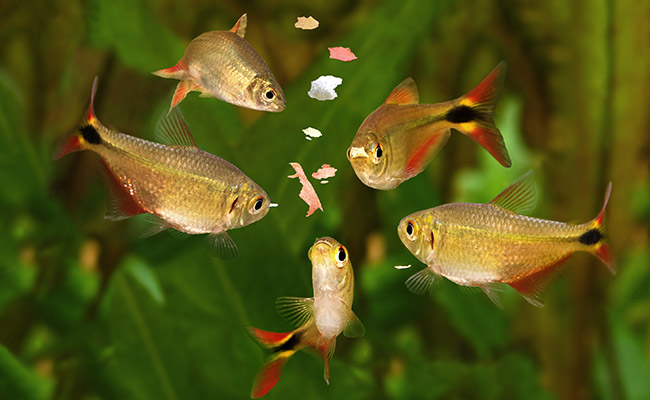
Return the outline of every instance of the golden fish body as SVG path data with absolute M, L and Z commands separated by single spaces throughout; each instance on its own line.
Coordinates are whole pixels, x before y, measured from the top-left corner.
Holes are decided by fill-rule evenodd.
M 314 310 L 315 324 L 322 336 L 326 339 L 333 339 L 342 332 L 349 319 L 349 311 L 352 305 L 354 290 L 354 276 L 351 263 L 347 254 L 347 250 L 337 241 L 328 237 L 318 239 L 310 249 L 308 254 L 312 264 L 312 277 L 314 293 Z
M 414 255 L 422 262 L 428 265 L 437 273 L 459 284 L 469 286 L 480 286 L 487 283 L 516 281 L 547 266 L 552 265 L 576 251 L 588 250 L 589 246 L 580 243 L 578 239 L 588 229 L 588 224 L 575 225 L 518 215 L 508 210 L 489 204 L 456 203 L 444 205 L 409 215 L 401 222 L 399 231 L 400 237 Z M 405 226 L 411 220 L 422 231 L 417 245 L 407 237 Z
M 348 150 L 347 156 L 360 180 L 369 187 L 382 190 L 390 190 L 419 173 L 425 168 L 429 161 L 447 141 L 450 135 L 452 124 L 444 120 L 444 114 L 454 106 L 450 102 L 439 104 L 384 104 L 370 114 L 362 124 Z M 422 149 L 421 154 L 417 153 L 417 149 Z
M 398 85 L 389 95 L 385 102 L 369 115 L 360 126 L 347 152 L 347 157 L 359 179 L 369 187 L 382 190 L 391 190 L 404 181 L 416 176 L 426 167 L 437 152 L 448 140 L 452 128 L 472 138 L 492 154 L 502 165 L 509 167 L 511 163 L 501 134 L 493 123 L 493 111 L 505 78 L 505 63 L 500 63 L 478 86 L 468 93 L 455 100 L 434 104 L 419 104 L 419 95 L 414 81 L 410 77 Z
M 67 139 L 56 159 L 72 151 L 87 150 L 95 152 L 101 157 L 108 174 L 110 201 L 107 218 L 117 220 L 146 212 L 157 217 L 158 223 L 150 235 L 170 227 L 189 234 L 209 233 L 214 249 L 219 257 L 230 258 L 236 256 L 238 248 L 226 232 L 253 223 L 266 215 L 271 204 L 265 191 L 234 165 L 197 147 L 180 112 L 176 110 L 160 120 L 156 129 L 161 140 L 170 144 L 155 143 L 108 129 L 99 122 L 93 111 L 93 103 L 97 82 L 95 78 L 88 114 L 77 131 Z
M 447 204 L 414 213 L 402 219 L 398 227 L 398 235 L 406 247 L 430 269 L 414 276 L 409 285 L 426 290 L 434 275 L 441 275 L 460 285 L 482 287 L 490 296 L 491 285 L 499 283 L 506 283 L 513 287 L 535 305 L 541 305 L 540 295 L 558 270 L 559 263 L 575 252 L 584 251 L 594 253 L 611 268 L 608 245 L 604 241 L 603 220 L 605 205 L 598 217 L 584 224 L 571 224 L 519 215 L 515 210 L 524 208 L 529 209 L 534 201 L 534 191 L 530 190 L 529 173 L 488 204 L 457 203 Z
M 203 33 L 190 42 L 182 59 L 173 67 L 154 72 L 154 74 L 166 78 L 178 79 L 181 81 L 176 89 L 170 110 L 179 103 L 191 91 L 200 91 L 205 96 L 210 96 L 243 107 L 264 111 L 279 112 L 285 108 L 285 99 L 283 91 L 268 66 L 262 58 L 244 38 L 246 26 L 246 13 L 230 31 L 214 31 Z
M 245 226 L 258 220 L 266 215 L 270 203 L 268 196 L 263 189 L 232 164 L 220 158 L 193 146 L 172 146 L 151 142 L 111 130 L 99 124 L 98 131 L 103 143 L 96 145 L 89 145 L 88 149 L 99 154 L 112 174 L 131 195 L 135 202 L 147 212 L 155 215 L 177 230 L 191 234 L 210 233 L 218 233 Z M 254 212 L 254 203 L 261 198 L 258 212 Z

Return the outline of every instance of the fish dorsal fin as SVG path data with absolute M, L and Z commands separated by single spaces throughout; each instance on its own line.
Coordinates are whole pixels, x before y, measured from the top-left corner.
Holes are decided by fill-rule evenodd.
M 191 133 L 180 111 L 176 108 L 173 108 L 169 114 L 160 118 L 157 123 L 155 129 L 156 139 L 160 142 L 167 145 L 171 145 L 191 147 L 197 147 L 196 143 L 193 138 Z
M 416 294 L 425 294 L 430 292 L 436 279 L 436 273 L 429 267 L 427 267 L 422 270 L 408 278 L 405 283 L 408 289 L 412 292 Z
M 208 237 L 208 251 L 213 255 L 224 260 L 228 260 L 236 258 L 238 254 L 238 250 L 236 245 L 233 239 L 229 235 L 225 230 L 223 232 L 211 234 Z
M 280 316 L 284 318 L 295 326 L 298 327 L 303 325 L 313 318 L 313 312 L 314 298 L 290 297 L 279 297 L 276 301 L 276 309 Z
M 235 33 L 240 37 L 244 39 L 247 26 L 247 15 L 245 12 L 239 19 L 235 25 L 230 29 L 231 32 Z
M 394 88 L 387 98 L 384 104 L 397 104 L 401 105 L 408 104 L 415 104 L 419 103 L 419 97 L 418 90 L 416 84 L 413 79 L 410 77 L 407 78 Z
M 348 320 L 346 325 L 343 331 L 344 336 L 351 338 L 361 337 L 365 335 L 365 328 L 363 324 L 352 310 L 347 306 L 348 314 Z
M 498 206 L 514 212 L 518 214 L 528 214 L 533 210 L 536 204 L 537 197 L 532 170 L 524 175 L 494 198 L 490 203 L 490 204 Z

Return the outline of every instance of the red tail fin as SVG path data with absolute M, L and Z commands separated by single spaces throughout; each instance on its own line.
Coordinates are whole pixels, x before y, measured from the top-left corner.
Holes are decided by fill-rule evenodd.
M 85 148 L 85 140 L 83 134 L 85 127 L 92 127 L 94 131 L 89 133 L 94 136 L 96 134 L 98 138 L 98 134 L 94 125 L 98 122 L 97 121 L 94 111 L 94 99 L 97 88 L 98 78 L 95 76 L 93 83 L 91 94 L 89 107 L 86 116 L 80 125 L 77 131 L 62 141 L 56 149 L 53 155 L 53 159 L 59 159 L 69 153 L 84 150 Z
M 506 167 L 511 167 L 511 162 L 502 135 L 494 123 L 493 116 L 495 106 L 503 87 L 507 67 L 505 62 L 500 62 L 477 86 L 464 96 L 459 99 L 458 104 L 447 113 L 447 121 L 457 124 L 455 128 L 470 137 L 486 149 L 500 163 Z
M 611 194 L 612 184 L 610 181 L 605 194 L 603 207 L 597 217 L 592 222 L 594 228 L 598 230 L 603 238 L 604 239 L 597 243 L 594 252 L 594 254 L 606 264 L 612 274 L 616 274 L 616 269 L 612 261 L 611 254 L 611 250 L 609 245 L 606 241 L 604 232 L 605 228 L 605 211 Z
M 187 69 L 182 58 L 181 60 L 177 62 L 174 66 L 156 71 L 152 72 L 152 74 L 165 78 L 183 80 L 186 76 L 186 71 Z
M 292 332 L 280 333 L 265 331 L 251 327 L 249 330 L 254 339 L 264 348 L 268 350 L 270 353 L 265 360 L 255 379 L 251 393 L 251 398 L 258 398 L 267 394 L 277 383 L 281 375 L 284 366 L 289 359 L 297 350 L 297 346 L 300 341 L 300 335 L 297 330 Z

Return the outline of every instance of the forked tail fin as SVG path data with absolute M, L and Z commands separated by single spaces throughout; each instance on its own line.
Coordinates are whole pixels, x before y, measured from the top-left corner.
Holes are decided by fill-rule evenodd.
M 249 330 L 254 339 L 267 351 L 267 355 L 262 366 L 256 376 L 251 393 L 251 398 L 258 398 L 267 394 L 277 383 L 281 375 L 284 365 L 298 349 L 301 338 L 299 330 L 283 333 L 270 332 L 251 327 L 250 326 Z
M 472 90 L 457 100 L 457 104 L 446 113 L 445 120 L 454 124 L 454 128 L 473 139 L 482 146 L 501 164 L 506 167 L 511 167 L 511 162 L 503 138 L 493 120 L 494 109 L 503 87 L 507 68 L 506 63 L 502 61 Z
M 55 160 L 60 158 L 71 152 L 79 151 L 87 149 L 89 144 L 102 144 L 102 139 L 97 129 L 102 125 L 97 119 L 94 112 L 94 99 L 97 88 L 98 78 L 95 77 L 92 88 L 89 107 L 86 115 L 75 132 L 70 135 L 61 142 L 55 149 L 53 156 Z
M 598 258 L 606 264 L 612 274 L 616 273 L 615 267 L 612 261 L 610 245 L 607 241 L 605 231 L 605 212 L 611 192 L 612 187 L 612 183 L 610 182 L 607 187 L 602 208 L 597 217 L 590 222 L 586 224 L 588 230 L 580 236 L 579 240 L 581 243 L 591 247 L 590 251 L 594 253 Z

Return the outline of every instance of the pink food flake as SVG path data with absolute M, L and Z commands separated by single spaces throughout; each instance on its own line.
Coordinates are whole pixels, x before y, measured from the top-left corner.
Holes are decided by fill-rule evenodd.
M 322 206 L 318 197 L 312 185 L 308 180 L 301 165 L 295 162 L 290 163 L 290 164 L 296 172 L 296 174 L 288 176 L 290 178 L 298 178 L 302 186 L 299 196 L 302 199 L 308 204 L 309 208 L 306 217 L 308 217 L 314 213 L 318 209 L 323 210 Z
M 348 62 L 357 59 L 354 53 L 349 48 L 337 47 L 329 47 L 330 57 L 332 59 Z
M 333 167 L 332 167 L 328 164 L 323 164 L 316 172 L 312 174 L 312 177 L 319 180 L 334 177 L 337 171 L 337 169 Z

